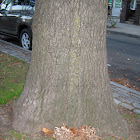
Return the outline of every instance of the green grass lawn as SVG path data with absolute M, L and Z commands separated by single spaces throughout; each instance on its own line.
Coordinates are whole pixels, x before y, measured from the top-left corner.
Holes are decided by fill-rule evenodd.
M 15 99 L 19 97 L 23 89 L 25 81 L 25 78 L 28 70 L 29 64 L 25 63 L 27 62 L 21 61 L 4 53 L 0 52 L 0 104 L 5 104 L 9 102 L 11 100 Z

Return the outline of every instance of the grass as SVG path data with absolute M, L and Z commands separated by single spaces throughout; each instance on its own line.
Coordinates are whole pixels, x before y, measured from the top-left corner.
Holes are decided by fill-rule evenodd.
M 18 98 L 20 95 L 23 89 L 25 81 L 25 78 L 28 70 L 29 64 L 23 61 L 21 61 L 13 57 L 6 54 L 0 52 L 0 104 L 5 104 L 14 99 Z
M 12 139 L 19 140 L 26 139 L 24 140 L 29 140 L 28 136 L 25 134 L 21 134 L 13 130 L 9 131 L 8 133 L 10 137 L 11 135 Z
M 135 119 L 140 119 L 140 114 L 133 112 L 133 113 L 129 111 L 125 112 L 123 112 L 122 115 L 126 121 L 127 120 L 129 123 L 133 123 Z
M 9 140 L 36 140 L 34 139 L 41 140 L 57 140 L 55 138 L 51 138 L 43 136 L 44 135 L 36 136 L 30 136 L 26 134 L 23 134 L 13 130 L 9 130 L 5 136 L 3 137 L 2 138 L 2 139 Z

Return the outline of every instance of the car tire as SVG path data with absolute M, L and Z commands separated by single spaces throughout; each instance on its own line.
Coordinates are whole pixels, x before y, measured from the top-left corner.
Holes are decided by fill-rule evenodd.
M 27 28 L 26 28 L 22 30 L 20 34 L 20 43 L 23 48 L 28 50 L 32 49 L 32 38 L 30 30 Z

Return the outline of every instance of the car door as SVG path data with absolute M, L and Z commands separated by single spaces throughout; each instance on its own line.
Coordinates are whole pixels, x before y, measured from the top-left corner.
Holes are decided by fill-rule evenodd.
M 16 36 L 18 35 L 18 24 L 19 24 L 22 22 L 21 19 L 22 21 L 21 17 L 25 11 L 24 8 L 24 0 L 11 0 L 7 0 L 3 3 L 2 8 L 3 9 L 5 9 L 2 11 L 6 11 L 5 12 L 1 12 L 2 16 L 0 18 L 0 31 L 4 32 L 4 33 Z M 7 1 L 9 4 L 9 1 L 10 1 L 10 8 L 8 8 L 4 5 L 7 5 Z
M 35 2 L 35 0 L 33 0 L 31 3 L 31 0 L 5 0 L 2 4 L 0 14 L 0 32 L 6 33 L 9 34 L 16 36 L 18 35 L 18 27 L 22 25 L 26 25 L 27 23 L 30 24 L 29 22 L 31 21 L 33 14 L 34 10 L 34 6 L 33 5 Z M 31 4 L 32 2 L 32 6 Z
M 24 0 L 13 0 L 12 6 L 10 12 L 9 10 L 8 21 L 10 24 L 8 26 L 8 32 L 13 35 L 17 36 L 18 32 L 17 34 L 18 30 L 18 26 L 22 21 L 22 19 L 21 18 L 24 12 Z
M 10 23 L 5 26 L 8 26 L 7 31 L 10 34 L 17 36 L 18 34 L 18 30 L 19 26 L 24 25 L 26 25 L 26 21 L 29 17 L 28 16 L 29 11 L 31 11 L 32 7 L 30 10 L 31 5 L 30 7 L 29 2 L 31 1 L 27 0 L 13 0 L 12 3 L 11 9 L 10 10 L 7 15 L 7 22 Z M 32 19 L 32 16 L 31 17 Z
M 14 0 L 4 0 L 1 5 L 0 8 L 0 32 L 7 33 L 7 30 L 10 30 L 8 29 L 9 27 L 8 28 L 9 21 L 8 23 L 9 19 L 8 21 L 9 14 L 9 10 L 10 12 L 12 5 L 12 1 Z

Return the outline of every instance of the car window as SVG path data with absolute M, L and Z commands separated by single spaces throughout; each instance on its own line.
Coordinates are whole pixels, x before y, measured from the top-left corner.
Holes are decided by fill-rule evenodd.
M 31 5 L 30 5 L 32 1 L 36 2 L 34 1 L 36 0 L 31 0 L 33 1 L 29 0 L 14 0 L 13 3 L 12 10 L 24 10 L 22 9 L 30 10 L 31 9 Z
M 22 7 L 24 1 L 22 0 L 14 0 L 13 3 L 12 10 L 22 10 L 23 9 L 23 5 Z
M 1 10 L 5 10 L 9 11 L 11 9 L 12 1 L 13 0 L 4 0 L 1 5 Z
M 16 5 L 30 5 L 31 3 L 35 3 L 35 0 L 14 0 L 13 4 Z
M 13 4 L 16 5 L 25 5 L 26 1 L 27 0 L 14 0 Z

